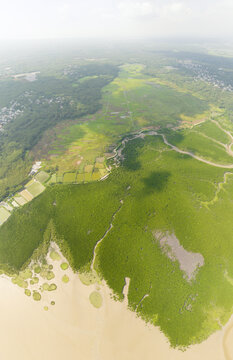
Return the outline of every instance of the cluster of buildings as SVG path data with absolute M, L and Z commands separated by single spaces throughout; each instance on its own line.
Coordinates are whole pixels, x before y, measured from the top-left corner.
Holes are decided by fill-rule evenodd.
M 14 100 L 9 103 L 9 105 L 4 107 L 0 108 L 0 132 L 4 132 L 4 126 L 8 123 L 15 120 L 16 118 L 24 113 L 27 104 L 31 104 L 34 102 L 31 98 L 33 94 L 33 92 L 29 91 L 25 91 L 23 94 L 18 97 L 17 96 L 17 100 Z
M 41 96 L 41 97 L 36 99 L 35 102 L 35 104 L 39 105 L 48 104 L 60 104 L 62 107 L 62 105 L 66 99 L 64 98 L 66 97 L 58 96 L 51 98 L 46 98 L 45 96 Z
M 29 174 L 29 175 L 33 175 L 32 176 L 36 174 L 38 172 L 42 165 L 42 162 L 40 161 L 36 161 L 33 165 L 31 170 Z
M 208 83 L 212 85 L 225 91 L 233 92 L 233 88 L 230 84 L 226 84 L 223 80 L 218 79 L 217 75 L 212 73 L 210 73 L 209 69 L 203 65 L 196 63 L 194 63 L 190 60 L 186 60 L 184 61 L 180 61 L 179 63 L 187 69 L 191 70 L 194 74 L 194 80 L 200 80 Z M 224 70 L 220 68 L 217 70 L 221 71 Z
M 8 123 L 15 120 L 18 116 L 22 115 L 27 106 L 27 104 L 29 105 L 33 104 L 33 103 L 37 105 L 50 104 L 60 104 L 60 109 L 62 109 L 65 101 L 65 97 L 59 96 L 57 96 L 53 98 L 46 98 L 45 96 L 41 96 L 40 98 L 33 99 L 33 93 L 28 91 L 24 92 L 21 96 L 17 98 L 17 100 L 12 101 L 9 105 L 2 108 L 0 108 L 0 133 L 4 131 L 4 126 Z
M 23 113 L 24 106 L 23 106 L 19 103 L 17 101 L 13 101 L 10 105 L 9 107 L 4 107 L 0 109 L 0 132 L 4 131 L 4 126 L 11 121 L 15 120 L 17 117 Z

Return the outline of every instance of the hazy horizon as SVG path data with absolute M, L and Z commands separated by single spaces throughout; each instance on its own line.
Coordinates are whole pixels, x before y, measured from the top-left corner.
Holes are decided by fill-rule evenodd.
M 232 34 L 233 28 L 232 18 L 233 6 L 233 0 L 208 0 L 204 2 L 199 0 L 139 0 L 135 1 L 129 0 L 101 0 L 97 2 L 93 0 L 80 1 L 70 0 L 52 0 L 48 1 L 42 0 L 36 3 L 28 0 L 17 1 L 12 0 L 1 5 L 0 22 L 0 40 L 19 39 L 47 39 L 66 38 L 95 39 L 99 38 L 106 39 L 130 39 L 183 37 L 212 38 L 228 38 Z

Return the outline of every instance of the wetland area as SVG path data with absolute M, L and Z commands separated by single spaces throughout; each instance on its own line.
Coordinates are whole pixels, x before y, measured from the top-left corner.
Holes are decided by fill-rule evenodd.
M 232 225 L 233 203 L 233 123 L 232 92 L 195 77 L 192 71 L 183 60 L 180 52 L 149 52 L 145 55 L 135 50 L 137 61 L 132 61 L 128 54 L 113 61 L 108 52 L 104 58 L 70 57 L 65 64 L 58 59 L 51 71 L 50 64 L 16 67 L 12 73 L 0 76 L 1 131 L 0 136 L 0 283 L 2 315 L 0 333 L 2 340 L 0 354 L 3 359 L 37 359 L 124 360 L 155 359 L 189 360 L 196 359 L 229 360 L 233 358 L 232 342 L 233 338 L 233 248 Z M 222 67 L 220 58 L 208 55 L 209 67 L 212 72 Z M 227 62 L 227 75 L 231 77 L 233 65 Z M 195 54 L 188 53 L 189 62 L 196 62 Z

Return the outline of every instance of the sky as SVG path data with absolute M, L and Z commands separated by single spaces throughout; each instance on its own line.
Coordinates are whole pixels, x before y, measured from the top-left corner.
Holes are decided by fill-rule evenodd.
M 230 37 L 233 33 L 233 0 L 65 0 L 0 0 L 0 39 L 4 40 L 11 39 L 40 39 L 63 38 L 109 38 L 124 39 L 178 37 L 194 37 L 213 38 Z

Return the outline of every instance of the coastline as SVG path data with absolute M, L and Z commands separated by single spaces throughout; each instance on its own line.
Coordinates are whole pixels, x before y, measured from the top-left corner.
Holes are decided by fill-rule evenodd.
M 1 359 L 14 360 L 15 358 L 25 360 L 29 359 L 38 360 L 54 359 L 59 360 L 66 358 L 70 360 L 137 360 L 141 359 L 152 360 L 156 358 L 160 360 L 192 360 L 196 359 L 229 360 L 233 357 L 233 351 L 229 345 L 233 340 L 233 315 L 222 330 L 217 331 L 201 344 L 194 345 L 184 352 L 170 348 L 168 341 L 159 328 L 147 324 L 133 313 L 127 309 L 127 301 L 121 302 L 114 301 L 111 296 L 111 291 L 105 283 L 100 284 L 84 285 L 77 274 L 74 274 L 70 268 L 65 270 L 70 280 L 67 284 L 61 281 L 65 271 L 60 269 L 59 263 L 53 263 L 56 276 L 57 290 L 52 293 L 43 293 L 42 300 L 37 302 L 24 295 L 24 290 L 11 283 L 6 277 L 0 277 L 0 293 L 1 324 L 0 331 L 1 344 L 0 351 Z M 97 309 L 89 301 L 90 293 L 97 290 L 102 294 L 103 304 L 101 308 Z M 52 296 L 56 306 L 50 306 L 48 311 L 43 310 Z

